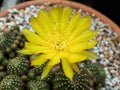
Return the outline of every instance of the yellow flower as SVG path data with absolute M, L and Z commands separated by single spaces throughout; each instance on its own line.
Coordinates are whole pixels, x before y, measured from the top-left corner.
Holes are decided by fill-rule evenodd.
M 33 17 L 33 15 L 30 19 L 31 24 L 34 30 L 34 32 L 29 31 L 31 30 L 25 29 L 24 28 L 23 32 L 28 41 L 28 42 L 25 43 L 25 48 L 18 52 L 25 54 L 37 54 L 37 58 L 36 56 L 32 61 L 31 59 L 31 65 L 35 66 L 36 65 L 41 65 L 47 61 L 49 61 L 48 62 L 43 71 L 41 77 L 42 79 L 47 76 L 52 67 L 60 63 L 61 61 L 64 73 L 71 81 L 72 79 L 74 74 L 73 70 L 74 70 L 79 73 L 80 72 L 76 64 L 78 62 L 84 61 L 85 60 L 89 58 L 94 58 L 97 56 L 91 52 L 88 51 L 88 49 L 90 49 L 96 45 L 97 41 L 92 39 L 97 35 L 97 30 L 89 30 L 90 25 L 91 21 L 91 17 L 89 16 L 83 16 L 82 18 L 78 12 L 73 13 L 73 11 L 71 7 L 65 6 L 64 8 L 60 6 L 55 6 L 57 7 L 53 7 L 48 11 L 43 9 L 38 12 L 38 16 L 37 17 Z

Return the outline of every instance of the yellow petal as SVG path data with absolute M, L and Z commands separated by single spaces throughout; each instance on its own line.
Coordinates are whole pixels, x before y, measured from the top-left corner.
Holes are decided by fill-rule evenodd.
M 46 58 L 44 54 L 42 55 L 40 55 L 31 60 L 31 66 L 40 65 L 44 64 L 48 59 Z
M 16 52 L 18 52 L 22 54 L 29 54 L 27 55 L 32 54 L 34 54 L 28 50 L 29 49 L 24 48 L 22 49 Z
M 87 59 L 89 57 L 86 55 L 81 53 L 79 54 L 70 53 L 70 54 L 67 58 L 69 62 L 70 63 L 74 63 L 81 62 Z
M 91 24 L 91 17 L 89 16 L 86 16 L 82 17 L 78 26 L 71 35 L 71 38 L 74 38 L 78 36 L 84 32 L 88 30 Z
M 39 45 L 44 45 L 45 41 L 36 34 L 27 29 L 23 29 L 23 32 L 28 41 L 34 44 Z
M 75 63 L 71 63 L 71 65 L 73 69 L 74 70 L 79 74 L 80 74 L 80 70 L 76 64 Z
M 46 33 L 44 31 L 44 27 L 43 29 L 40 27 L 38 19 L 32 16 L 31 16 L 30 20 L 32 27 L 35 31 L 37 33 L 44 39 L 45 39 Z
M 72 80 L 74 73 L 71 66 L 70 65 L 67 60 L 68 59 L 63 58 L 61 59 L 62 61 L 62 66 L 64 73 L 66 76 L 67 77 L 72 81 Z
M 72 46 L 78 43 L 79 43 L 91 40 L 92 39 L 96 36 L 97 36 L 98 32 L 97 30 L 92 31 L 94 30 L 89 30 L 85 32 L 81 35 L 77 37 L 70 41 L 70 45 Z
M 51 52 L 50 49 L 49 50 L 47 46 L 39 46 L 31 43 L 25 42 L 25 48 L 29 50 L 31 52 L 35 54 L 42 53 L 50 53 Z
M 59 63 L 60 63 L 60 57 L 56 55 L 50 60 L 49 65 L 53 66 Z
M 63 29 L 64 31 L 67 27 L 68 26 L 70 17 L 72 13 L 72 8 L 71 8 L 67 6 L 63 8 L 63 10 L 61 22 L 61 29 L 63 33 Z
M 38 17 L 37 18 L 39 22 L 39 25 L 46 33 L 50 31 L 53 26 L 52 27 L 53 22 L 52 21 L 48 15 L 48 12 L 47 11 L 42 9 L 42 11 L 41 9 L 38 13 Z
M 49 65 L 49 61 L 48 64 L 44 67 L 41 77 L 41 79 L 43 79 L 47 76 L 50 71 L 52 67 L 52 66 Z
M 78 25 L 79 20 L 80 22 L 80 13 L 75 13 L 72 17 L 71 19 L 68 27 L 66 33 L 70 33 L 70 35 L 72 31 L 75 30 L 75 29 Z
M 49 14 L 51 18 L 54 22 L 55 23 L 59 23 L 60 21 L 63 9 L 62 7 L 58 6 L 55 7 L 50 9 L 50 14 Z
M 87 55 L 89 59 L 90 58 L 97 58 L 98 56 L 94 53 L 87 51 L 83 51 L 80 53 Z
M 67 50 L 70 52 L 74 53 L 78 53 L 86 49 L 89 49 L 93 47 L 97 44 L 97 41 L 89 41 L 91 42 L 86 42 L 75 44 L 77 45 L 69 46 Z
M 54 58 L 56 54 L 54 53 L 51 53 L 47 54 L 41 54 L 35 58 L 31 60 L 31 65 L 41 65 L 47 61 L 48 60 L 50 60 L 49 65 L 53 66 L 51 63 L 53 56 Z

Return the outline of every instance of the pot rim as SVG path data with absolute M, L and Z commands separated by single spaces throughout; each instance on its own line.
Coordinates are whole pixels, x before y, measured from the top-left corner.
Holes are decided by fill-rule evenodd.
M 31 5 L 41 5 L 46 2 L 50 2 L 52 4 L 61 4 L 70 6 L 76 9 L 81 9 L 88 12 L 92 14 L 95 14 L 98 18 L 102 19 L 100 20 L 102 21 L 106 24 L 107 24 L 112 28 L 113 28 L 114 31 L 119 35 L 120 35 L 120 27 L 113 21 L 105 15 L 94 9 L 86 5 L 79 3 L 71 1 L 63 0 L 38 0 L 34 1 L 28 1 L 14 6 L 5 10 L 1 12 L 0 13 L 0 18 L 6 16 L 7 16 L 8 12 L 9 9 L 14 9 L 12 8 L 21 9 Z

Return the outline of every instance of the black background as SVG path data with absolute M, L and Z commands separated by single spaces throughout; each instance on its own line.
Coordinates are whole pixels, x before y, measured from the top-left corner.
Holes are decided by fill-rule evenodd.
M 120 2 L 119 4 L 120 0 L 72 0 L 74 1 L 82 3 L 87 5 L 93 8 L 102 13 L 108 17 L 112 20 L 117 24 L 118 24 L 119 27 L 120 25 Z
M 120 7 L 120 2 L 119 4 L 120 1 L 118 0 L 70 0 L 72 1 L 79 2 L 77 3 L 82 3 L 91 7 L 102 13 L 108 17 L 112 20 L 117 24 L 118 24 L 119 27 L 120 25 L 120 9 L 119 11 Z M 4 0 L 0 0 L 0 7 L 1 5 L 3 1 Z M 25 1 L 29 1 L 27 0 L 18 0 L 22 2 Z

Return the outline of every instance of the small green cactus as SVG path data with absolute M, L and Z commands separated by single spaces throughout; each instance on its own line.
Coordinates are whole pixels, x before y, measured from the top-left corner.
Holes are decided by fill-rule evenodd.
M 93 75 L 94 87 L 100 87 L 104 86 L 106 75 L 106 74 L 103 68 L 100 64 L 96 63 L 93 63 L 89 61 L 87 61 L 85 65 L 85 66 L 91 73 Z M 96 88 L 96 90 L 97 90 L 97 89 Z
M 90 89 L 92 84 L 91 85 L 92 81 L 90 75 L 89 77 L 89 72 L 85 70 L 81 70 L 81 73 L 80 74 L 76 73 L 75 73 L 72 81 L 65 76 L 62 70 L 58 71 L 55 75 L 54 84 L 54 89 L 57 90 L 89 90 Z
M 2 51 L 0 49 L 0 63 L 1 63 L 5 60 L 7 59 L 5 58 Z
M 7 58 L 15 58 L 13 57 L 17 56 L 17 50 L 18 50 L 24 47 L 25 40 L 26 40 L 23 34 L 22 35 L 22 31 L 21 33 L 18 26 L 14 26 L 11 28 L 12 29 L 8 31 L 3 33 L 2 35 L 2 39 L 0 41 L 0 51 L 1 49 L 4 53 L 6 57 L 7 55 Z
M 31 69 L 28 71 L 28 77 L 32 80 L 33 79 L 40 80 L 41 79 L 41 75 L 44 67 L 46 63 L 42 64 L 44 65 L 39 66 L 35 66 Z M 43 79 L 43 80 L 47 82 L 48 82 L 52 81 L 53 73 L 52 72 L 48 72 L 50 73 L 47 75 L 48 76 Z
M 50 86 L 44 81 L 39 81 L 35 80 L 37 81 L 33 80 L 29 82 L 28 83 L 28 90 L 50 90 Z
M 26 73 L 29 68 L 29 62 L 30 61 L 26 60 L 27 59 L 22 56 L 18 56 L 20 57 L 17 57 L 13 59 L 10 60 L 7 66 L 7 70 L 8 74 L 15 74 L 20 76 Z
M 0 90 L 24 90 L 23 83 L 22 81 L 18 76 L 14 75 L 9 75 L 4 78 L 3 79 L 0 84 Z

